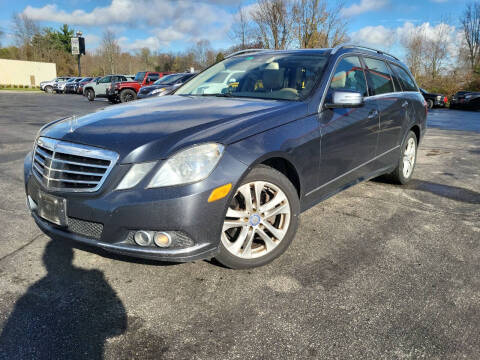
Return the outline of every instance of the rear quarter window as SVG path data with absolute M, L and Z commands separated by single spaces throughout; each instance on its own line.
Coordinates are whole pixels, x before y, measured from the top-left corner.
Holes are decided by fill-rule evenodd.
M 419 90 L 418 89 L 414 81 L 410 75 L 404 69 L 397 65 L 392 64 L 392 66 L 394 73 L 396 73 L 402 85 L 404 91 L 413 91 L 417 92 Z
M 369 87 L 372 93 L 371 95 L 379 95 L 394 92 L 394 87 L 392 78 L 389 70 L 385 62 L 381 60 L 365 57 L 364 59 L 367 70 L 367 76 Z

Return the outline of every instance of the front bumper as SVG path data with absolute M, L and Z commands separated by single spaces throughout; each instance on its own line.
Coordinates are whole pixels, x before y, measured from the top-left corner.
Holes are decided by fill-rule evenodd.
M 233 191 L 225 198 L 208 204 L 208 198 L 212 189 L 230 182 L 235 186 L 247 169 L 245 165 L 225 153 L 219 164 L 212 174 L 204 181 L 190 185 L 152 189 L 145 189 L 145 183 L 149 181 L 148 177 L 133 189 L 120 191 L 114 190 L 117 185 L 130 166 L 126 165 L 116 165 L 99 191 L 94 193 L 62 193 L 49 191 L 43 187 L 31 173 L 31 153 L 26 156 L 24 166 L 25 193 L 36 201 L 35 195 L 38 190 L 67 199 L 67 226 L 63 227 L 54 224 L 40 217 L 34 207 L 29 207 L 32 215 L 40 229 L 50 237 L 61 240 L 68 239 L 107 250 L 107 251 L 135 257 L 164 261 L 183 262 L 213 257 L 217 252 L 225 212 Z M 171 247 L 159 248 L 154 245 L 146 247 L 139 246 L 133 240 L 133 233 L 138 230 L 161 231 L 173 234 L 181 234 L 181 238 L 189 241 L 178 242 L 174 241 Z M 81 230 L 96 227 L 102 230 L 95 232 Z M 78 224 L 84 224 L 82 229 Z

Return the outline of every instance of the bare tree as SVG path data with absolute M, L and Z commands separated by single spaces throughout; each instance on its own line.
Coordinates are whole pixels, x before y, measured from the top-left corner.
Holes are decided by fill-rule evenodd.
M 257 37 L 261 40 L 266 48 L 280 49 L 284 49 L 288 46 L 292 39 L 293 33 L 293 23 L 292 19 L 293 15 L 293 2 L 289 0 L 259 0 L 256 9 L 251 12 L 252 19 L 256 26 Z
M 19 14 L 15 13 L 13 16 L 13 34 L 16 43 L 20 50 L 21 57 L 28 60 L 36 57 L 37 49 L 32 44 L 34 37 L 40 34 L 40 29 L 37 23 L 33 20 L 24 14 Z
M 110 30 L 106 30 L 103 34 L 103 36 L 100 49 L 100 53 L 103 60 L 103 70 L 104 74 L 109 71 L 111 74 L 115 74 L 116 67 L 117 63 L 120 53 L 120 48 L 117 40 L 114 33 Z
M 425 35 L 423 29 L 419 28 L 414 28 L 402 38 L 399 40 L 405 49 L 406 53 L 406 62 L 415 78 L 419 75 L 423 66 L 424 59 L 425 45 Z
M 198 64 L 201 68 L 205 68 L 215 61 L 215 54 L 212 49 L 210 42 L 207 40 L 199 40 L 196 44 L 191 50 Z
M 424 46 L 424 54 L 425 52 L 424 63 L 425 73 L 429 75 L 433 81 L 435 80 L 443 69 L 446 60 L 448 56 L 448 48 L 450 29 L 446 23 L 442 22 L 436 27 L 434 36 L 427 37 Z
M 474 3 L 468 4 L 461 20 L 464 35 L 467 47 L 468 57 L 470 64 L 472 72 L 476 72 L 475 71 L 480 64 L 480 5 L 479 1 Z
M 346 41 L 347 37 L 346 31 L 347 23 L 346 19 L 341 17 L 341 9 L 344 3 L 339 3 L 333 7 L 329 7 L 326 0 L 297 0 L 294 7 L 294 12 L 295 34 L 299 47 L 304 48 L 314 48 L 333 47 L 341 43 Z
M 250 16 L 245 8 L 240 5 L 237 13 L 235 16 L 235 20 L 230 31 L 229 36 L 237 45 L 239 49 L 246 49 L 251 41 L 252 31 L 252 26 Z

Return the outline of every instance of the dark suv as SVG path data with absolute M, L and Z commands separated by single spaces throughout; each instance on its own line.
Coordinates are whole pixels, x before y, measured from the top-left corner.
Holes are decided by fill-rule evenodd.
M 246 50 L 235 54 L 207 69 L 176 90 L 175 94 L 109 108 L 89 115 L 58 120 L 44 126 L 39 132 L 32 152 L 25 157 L 24 174 L 28 205 L 38 226 L 52 238 L 70 239 L 122 254 L 168 261 L 187 261 L 214 257 L 228 267 L 245 268 L 266 264 L 284 252 L 295 237 L 299 214 L 323 200 L 359 182 L 386 174 L 402 185 L 412 178 L 419 143 L 426 129 L 426 104 L 406 66 L 393 56 L 371 49 L 346 45 L 334 48 L 284 51 Z

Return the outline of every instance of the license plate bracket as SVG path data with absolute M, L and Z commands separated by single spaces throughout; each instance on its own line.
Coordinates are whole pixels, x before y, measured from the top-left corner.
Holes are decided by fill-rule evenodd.
M 62 226 L 67 226 L 67 218 L 66 199 L 48 194 L 40 190 L 39 189 L 37 199 L 37 214 L 44 219 L 57 225 Z

